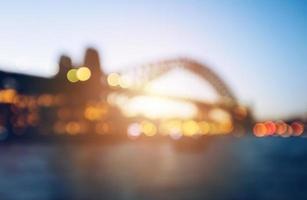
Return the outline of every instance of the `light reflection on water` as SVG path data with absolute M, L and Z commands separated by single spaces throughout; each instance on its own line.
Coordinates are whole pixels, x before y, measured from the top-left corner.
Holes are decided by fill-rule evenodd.
M 1 199 L 29 199 L 33 200 L 50 199 L 206 199 L 286 199 L 290 197 L 303 198 L 307 180 L 307 139 L 282 139 L 272 138 L 268 139 L 242 138 L 235 138 L 227 137 L 215 140 L 199 152 L 191 152 L 179 151 L 167 142 L 160 143 L 135 141 L 126 143 L 110 145 L 84 143 L 80 144 L 13 144 L 0 146 L 0 193 Z

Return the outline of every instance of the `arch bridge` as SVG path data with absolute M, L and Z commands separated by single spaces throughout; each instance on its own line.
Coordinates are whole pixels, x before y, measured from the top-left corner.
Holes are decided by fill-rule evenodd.
M 219 75 L 207 66 L 191 59 L 185 58 L 181 58 L 177 59 L 172 59 L 143 65 L 134 67 L 118 72 L 118 73 L 121 78 L 128 77 L 130 80 L 130 87 L 120 87 L 120 83 L 117 87 L 110 89 L 120 93 L 131 98 L 135 96 L 151 96 L 165 98 L 177 101 L 192 103 L 197 106 L 198 110 L 197 120 L 208 120 L 211 110 L 221 110 L 227 113 L 231 116 L 232 126 L 231 132 L 235 133 L 240 132 L 245 132 L 249 127 L 252 122 L 252 118 L 249 110 L 247 107 L 240 104 L 230 88 Z M 210 102 L 202 101 L 186 97 L 180 97 L 168 95 L 154 94 L 148 93 L 145 88 L 148 83 L 157 79 L 173 69 L 184 69 L 198 76 L 209 83 L 220 97 L 217 102 Z

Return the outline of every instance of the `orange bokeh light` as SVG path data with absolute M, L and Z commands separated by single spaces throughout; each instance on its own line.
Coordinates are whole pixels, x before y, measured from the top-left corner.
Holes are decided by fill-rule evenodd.
M 265 124 L 261 123 L 258 123 L 254 125 L 253 131 L 255 136 L 258 137 L 263 137 L 265 136 L 267 132 L 267 128 L 266 128 Z
M 276 132 L 279 136 L 280 135 L 284 134 L 287 130 L 287 124 L 282 121 L 280 121 L 276 123 Z

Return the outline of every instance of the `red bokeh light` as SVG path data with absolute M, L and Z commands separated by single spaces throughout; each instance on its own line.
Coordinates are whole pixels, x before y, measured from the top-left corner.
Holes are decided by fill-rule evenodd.
M 282 121 L 278 121 L 276 124 L 276 132 L 278 135 L 282 135 L 286 133 L 287 129 L 287 124 Z
M 266 128 L 266 134 L 269 135 L 273 135 L 274 134 L 276 130 L 276 126 L 274 122 L 270 121 L 265 122 L 264 124 Z
M 293 128 L 293 135 L 296 136 L 300 136 L 304 131 L 304 125 L 302 123 L 298 122 L 293 122 L 291 125 L 292 130 Z

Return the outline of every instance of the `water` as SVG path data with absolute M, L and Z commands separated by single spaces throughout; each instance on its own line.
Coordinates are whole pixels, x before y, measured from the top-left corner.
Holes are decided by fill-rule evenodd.
M 154 200 L 161 199 L 243 199 L 307 199 L 305 191 L 307 187 L 307 140 L 302 138 L 271 138 L 259 139 L 250 137 L 240 138 L 227 137 L 214 140 L 205 148 L 195 152 L 179 150 L 167 142 L 153 142 L 135 141 L 117 144 L 82 143 L 24 144 L 8 144 L 0 146 L 0 199 L 7 200 L 18 200 L 89 199 L 128 199 L 150 199 Z

